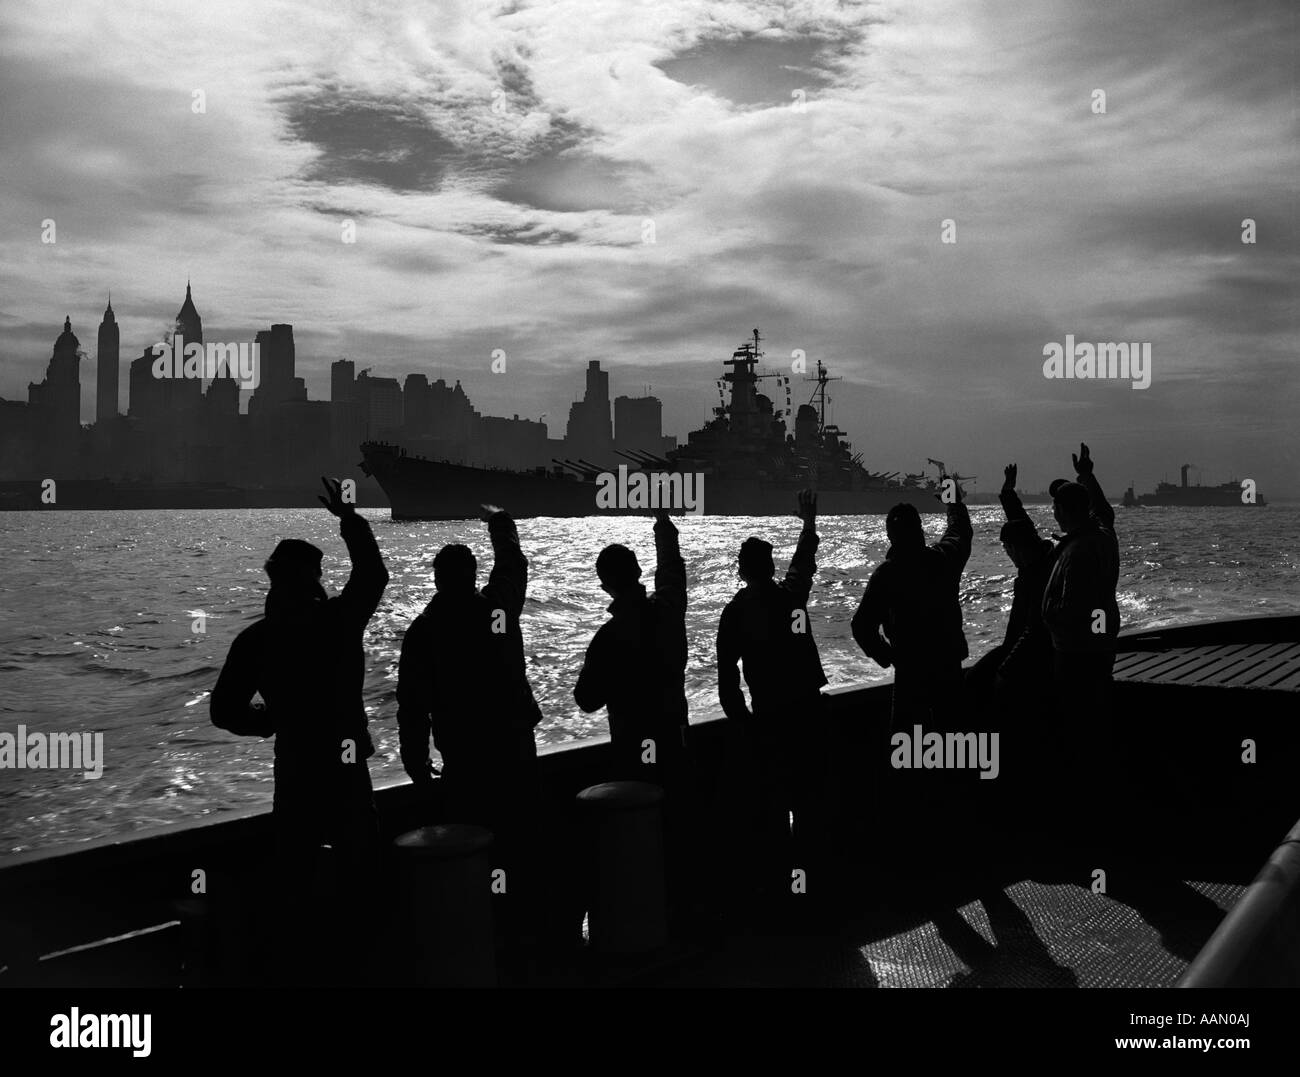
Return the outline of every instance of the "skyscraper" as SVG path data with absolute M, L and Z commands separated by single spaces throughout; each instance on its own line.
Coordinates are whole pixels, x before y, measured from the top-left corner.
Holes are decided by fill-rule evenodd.
M 662 452 L 662 404 L 658 398 L 648 395 L 643 397 L 620 396 L 614 400 L 615 431 L 616 443 L 621 449 L 631 449 L 654 453 Z
M 428 380 L 424 374 L 408 373 L 403 384 L 403 424 L 404 436 L 408 439 L 412 439 L 433 436 L 433 407 Z
M 203 343 L 202 320 L 195 307 L 192 298 L 190 282 L 188 280 L 184 303 L 175 318 L 175 331 L 183 334 L 186 341 Z
M 337 403 L 350 402 L 355 399 L 355 362 L 345 359 L 341 359 L 331 363 L 331 402 Z
M 260 381 L 250 400 L 250 414 L 266 417 L 275 406 L 284 403 L 305 401 L 307 397 L 304 379 L 295 376 L 296 355 L 292 324 L 279 323 L 258 332 L 255 339 L 260 355 Z
M 571 454 L 604 463 L 612 447 L 613 433 L 610 411 L 609 373 L 601 370 L 599 361 L 593 360 L 588 363 L 584 400 L 571 404 L 565 441 Z
M 357 398 L 361 402 L 367 437 L 384 440 L 398 440 L 402 435 L 404 415 L 402 388 L 397 379 L 389 377 L 370 377 L 368 370 L 363 370 L 355 382 Z
M 120 334 L 111 305 L 111 295 L 98 331 L 96 379 L 96 406 L 95 419 L 97 423 L 110 421 L 117 416 L 119 404 Z
M 331 363 L 331 387 L 330 408 L 331 452 L 335 458 L 349 466 L 354 462 L 358 447 L 365 438 L 366 423 L 362 405 L 358 400 L 355 375 L 355 364 L 352 360 L 342 359 Z
M 75 462 L 79 449 L 80 420 L 79 341 L 72 331 L 70 317 L 65 317 L 63 331 L 56 340 L 45 378 L 42 383 L 29 383 L 29 404 L 39 451 L 44 459 L 65 475 Z
M 193 343 L 203 344 L 202 320 L 193 302 L 190 284 L 188 280 L 185 299 L 175 318 L 173 344 L 178 336 L 182 337 L 186 346 Z M 165 395 L 178 411 L 197 412 L 202 403 L 203 378 L 173 379 L 174 383 Z M 177 361 L 183 361 L 184 355 L 178 355 Z

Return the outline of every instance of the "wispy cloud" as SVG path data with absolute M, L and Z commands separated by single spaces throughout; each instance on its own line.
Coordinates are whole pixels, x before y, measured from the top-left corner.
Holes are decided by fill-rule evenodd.
M 798 348 L 841 373 L 835 415 L 875 465 L 909 468 L 933 454 L 985 475 L 1085 436 L 1129 463 L 1127 478 L 1167 472 L 1172 452 L 1295 490 L 1296 451 L 1280 431 L 1297 406 L 1296 8 L 1279 3 L 983 4 L 932 0 L 856 4 L 613 0 L 537 4 L 417 3 L 171 5 L 128 1 L 0 8 L 0 136 L 6 177 L 0 196 L 0 395 L 20 398 L 41 372 L 66 313 L 89 349 L 105 293 L 112 288 L 127 355 L 138 354 L 179 305 L 187 275 L 210 331 L 243 333 L 277 320 L 298 326 L 300 364 L 314 394 L 326 395 L 328 362 L 344 354 L 396 374 L 416 366 L 459 378 L 485 411 L 563 414 L 589 357 L 609 363 L 616 391 L 655 383 L 671 429 L 684 434 L 709 404 L 717 362 L 753 324 L 764 329 L 774 364 Z M 1042 379 L 1042 346 L 1065 335 L 1153 342 L 1156 375 L 1150 391 Z M 519 358 L 501 378 L 487 370 L 494 347 Z M 39 242 L 43 219 L 57 220 L 58 244 Z M 1242 219 L 1257 222 L 1258 243 L 1241 243 Z M 1061 467 L 1021 467 L 1032 485 Z M 942 221 L 955 221 L 957 243 L 940 243 Z M 342 222 L 355 222 L 356 244 L 341 242 Z

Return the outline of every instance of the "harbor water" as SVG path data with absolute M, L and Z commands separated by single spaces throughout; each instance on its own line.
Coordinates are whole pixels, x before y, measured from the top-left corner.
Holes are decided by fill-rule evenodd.
M 0 856 L 189 821 L 270 802 L 272 742 L 229 735 L 210 724 L 207 699 L 234 636 L 261 614 L 266 588 L 262 564 L 279 537 L 304 537 L 325 549 L 325 586 L 336 594 L 347 577 L 347 556 L 334 519 L 321 509 L 105 512 L 15 512 L 0 514 L 0 732 L 103 733 L 103 774 L 97 779 L 70 770 L 0 770 Z M 1124 626 L 1162 626 L 1223 617 L 1300 613 L 1297 536 L 1300 507 L 1282 504 L 1251 510 L 1181 508 L 1120 510 L 1117 523 L 1122 555 L 1119 603 Z M 649 583 L 655 559 L 649 518 L 521 520 L 521 537 L 531 568 L 523 623 L 530 679 L 545 716 L 537 740 L 551 745 L 607 732 L 603 712 L 585 716 L 573 703 L 572 690 L 588 640 L 604 618 L 608 597 L 597 587 L 593 560 L 605 543 L 622 541 L 637 551 Z M 476 549 L 483 584 L 492 559 L 485 526 L 478 522 L 402 523 L 368 510 L 392 578 L 368 630 L 365 700 L 378 753 L 369 761 L 375 781 L 401 776 L 395 718 L 396 667 L 403 632 L 433 593 L 431 558 L 443 543 L 462 540 Z M 780 573 L 792 553 L 801 523 L 794 517 L 757 519 L 707 516 L 679 520 L 690 585 L 688 693 L 693 721 L 719 715 L 713 647 L 719 613 L 736 588 L 735 549 L 751 533 L 773 541 Z M 888 549 L 882 517 L 822 517 L 818 573 L 809 608 L 824 667 L 833 684 L 890 680 L 853 644 L 849 624 L 869 575 Z M 976 507 L 974 550 L 961 585 L 966 635 L 974 657 L 1001 640 L 1015 575 L 998 541 L 999 508 Z M 1029 506 L 1043 533 L 1054 528 L 1048 506 Z M 942 516 L 925 517 L 932 540 L 943 530 Z

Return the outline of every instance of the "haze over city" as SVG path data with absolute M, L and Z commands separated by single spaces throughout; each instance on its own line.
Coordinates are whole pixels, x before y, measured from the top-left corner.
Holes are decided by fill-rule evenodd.
M 328 398 L 330 362 L 345 357 L 378 375 L 458 378 L 480 412 L 545 419 L 557 436 L 591 359 L 609 371 L 612 395 L 650 390 L 664 401 L 664 430 L 683 439 L 717 401 L 718 366 L 755 325 L 764 333 L 769 368 L 788 372 L 796 348 L 840 376 L 831 413 L 872 468 L 913 470 L 936 456 L 994 490 L 1006 461 L 1020 461 L 1022 487 L 1037 489 L 1068 468 L 1070 446 L 1085 437 L 1115 481 L 1145 489 L 1192 461 L 1210 482 L 1251 476 L 1270 497 L 1295 495 L 1296 342 L 1296 10 L 1288 4 L 1144 3 L 1084 12 L 1072 4 L 599 3 L 390 5 L 326 11 L 309 4 L 115 5 L 111 22 L 97 4 L 0 7 L 4 157 L 0 398 L 24 400 L 68 314 L 90 361 L 81 366 L 82 422 L 94 419 L 94 333 L 110 290 L 122 337 L 121 410 L 127 410 L 125 364 L 169 327 L 191 279 L 209 340 L 245 340 L 274 322 L 294 325 L 298 371 L 313 398 Z M 1078 341 L 1151 343 L 1151 385 L 1044 378 L 1043 348 L 1070 335 Z M 489 368 L 496 348 L 508 356 L 504 374 Z M 56 222 L 57 241 L 42 242 L 44 221 Z

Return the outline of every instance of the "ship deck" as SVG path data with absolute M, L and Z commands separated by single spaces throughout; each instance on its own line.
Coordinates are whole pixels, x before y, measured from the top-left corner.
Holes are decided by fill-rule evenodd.
M 652 970 L 639 979 L 647 986 L 673 987 L 1092 988 L 1173 987 L 1246 888 L 1240 883 L 1167 881 L 1155 876 L 1133 881 L 1122 891 L 1111 895 L 1094 894 L 1085 884 L 1028 880 L 1007 884 L 993 880 L 977 897 L 927 911 L 919 924 L 913 907 L 895 907 L 893 900 L 872 912 L 846 917 L 835 932 L 788 925 L 750 923 L 725 935 L 717 945 L 684 952 L 677 966 Z M 930 904 L 942 901 L 940 889 L 928 894 Z
M 1285 641 L 1274 643 L 1242 643 L 1162 648 L 1154 644 L 1117 656 L 1114 674 L 1117 679 L 1137 682 L 1212 687 L 1237 687 L 1277 691 L 1300 692 L 1300 642 Z

